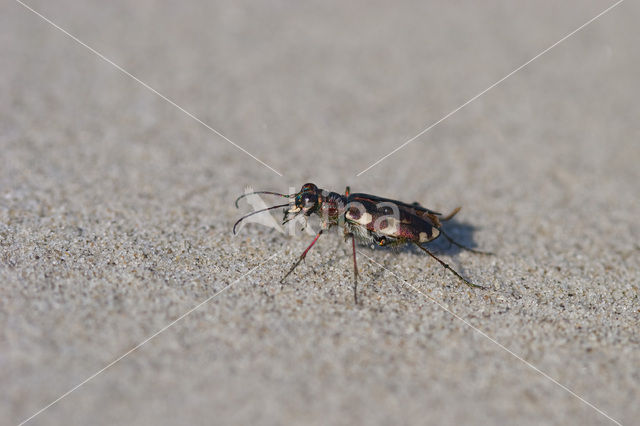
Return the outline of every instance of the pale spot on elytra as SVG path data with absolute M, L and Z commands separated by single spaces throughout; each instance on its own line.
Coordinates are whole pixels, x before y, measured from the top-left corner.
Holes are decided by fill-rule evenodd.
M 368 213 L 364 213 L 360 216 L 358 211 L 353 211 L 349 210 L 346 214 L 347 218 L 356 222 L 362 225 L 366 225 L 370 223 L 373 219 L 372 215 Z
M 358 221 L 361 224 L 365 225 L 370 223 L 373 219 L 371 214 L 365 212 L 360 218 Z
M 419 242 L 427 242 L 432 240 L 438 237 L 440 232 L 437 228 L 431 228 L 431 232 L 432 234 L 430 238 L 427 232 L 420 232 L 419 235 Z
M 385 234 L 390 235 L 397 235 L 399 228 L 399 221 L 392 217 L 388 217 L 379 222 L 380 227 L 379 231 Z

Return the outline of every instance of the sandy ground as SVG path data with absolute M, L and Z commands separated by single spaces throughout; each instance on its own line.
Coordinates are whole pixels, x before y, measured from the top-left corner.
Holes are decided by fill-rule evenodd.
M 23 421 L 203 301 L 208 302 L 31 420 L 30 424 L 508 424 L 612 424 L 637 424 L 640 417 L 640 245 L 640 162 L 638 2 L 626 1 L 360 177 L 357 173 L 608 7 L 613 1 L 405 3 L 339 2 L 245 4 L 240 2 L 29 2 L 34 8 L 283 174 L 282 178 L 12 0 L 0 5 L 0 152 L 0 420 L 5 425 Z M 360 249 L 361 306 L 352 303 L 350 247 L 334 233 L 322 238 L 285 286 L 277 282 L 310 240 L 308 235 L 288 236 L 252 223 L 233 238 L 230 226 L 251 207 L 232 205 L 245 186 L 284 191 L 310 180 L 330 190 L 352 189 L 424 204 L 441 211 L 465 206 L 449 231 L 462 241 L 497 253 L 488 258 L 434 244 L 442 258 L 488 290 L 470 290 L 421 252 Z

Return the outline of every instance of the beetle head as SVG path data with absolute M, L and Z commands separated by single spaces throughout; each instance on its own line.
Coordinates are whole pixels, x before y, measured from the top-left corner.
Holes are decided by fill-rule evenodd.
M 282 223 L 285 223 L 294 218 L 300 214 L 304 214 L 305 216 L 309 216 L 316 211 L 321 202 L 320 191 L 316 185 L 312 183 L 307 183 L 302 186 L 300 191 L 295 195 L 294 204 L 289 210 L 285 212 L 285 216 Z

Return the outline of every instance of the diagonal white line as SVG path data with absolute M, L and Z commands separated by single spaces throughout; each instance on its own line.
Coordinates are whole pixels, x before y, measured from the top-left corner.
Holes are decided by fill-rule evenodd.
M 131 73 L 76 37 L 55 23 L 20 0 L 14 0 L 18 3 L 69 37 L 73 40 L 87 49 L 138 83 L 190 117 L 229 143 L 278 175 L 283 176 L 280 172 L 264 162 L 239 145 L 234 142 L 224 135 L 181 106 L 146 83 Z
M 428 298 L 445 311 L 469 327 L 482 336 L 486 338 L 499 347 L 541 375 L 569 393 L 611 421 L 621 426 L 621 423 L 614 419 L 606 413 L 594 405 L 577 394 L 573 391 L 550 376 L 497 341 L 493 338 L 458 315 L 449 309 L 439 301 L 425 293 L 392 271 L 376 261 L 358 249 L 358 253 L 365 257 L 370 261 L 391 274 L 399 280 L 417 292 Z
M 279 253 L 276 253 L 260 263 L 256 266 L 245 273 L 237 279 L 183 314 L 179 317 L 144 340 L 129 350 L 101 369 L 73 387 L 53 401 L 20 423 L 19 426 L 21 426 L 28 422 L 61 400 L 117 363 L 127 356 L 141 347 L 157 336 L 165 331 L 201 307 L 244 278 L 269 261 Z
M 618 1 L 588 21 L 545 49 L 529 60 L 518 67 L 514 70 L 473 97 L 443 117 L 422 130 L 416 135 L 409 139 L 386 155 L 381 158 L 356 175 L 357 178 L 387 158 L 408 145 L 440 123 L 459 111 L 519 71 L 555 47 L 581 30 L 623 2 L 625 0 L 618 0 Z

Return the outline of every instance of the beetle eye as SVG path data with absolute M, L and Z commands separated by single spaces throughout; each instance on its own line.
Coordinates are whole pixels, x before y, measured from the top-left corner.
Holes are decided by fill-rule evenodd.
M 302 193 L 307 192 L 316 192 L 317 190 L 317 188 L 315 184 L 311 183 L 307 183 L 302 186 L 301 191 Z

